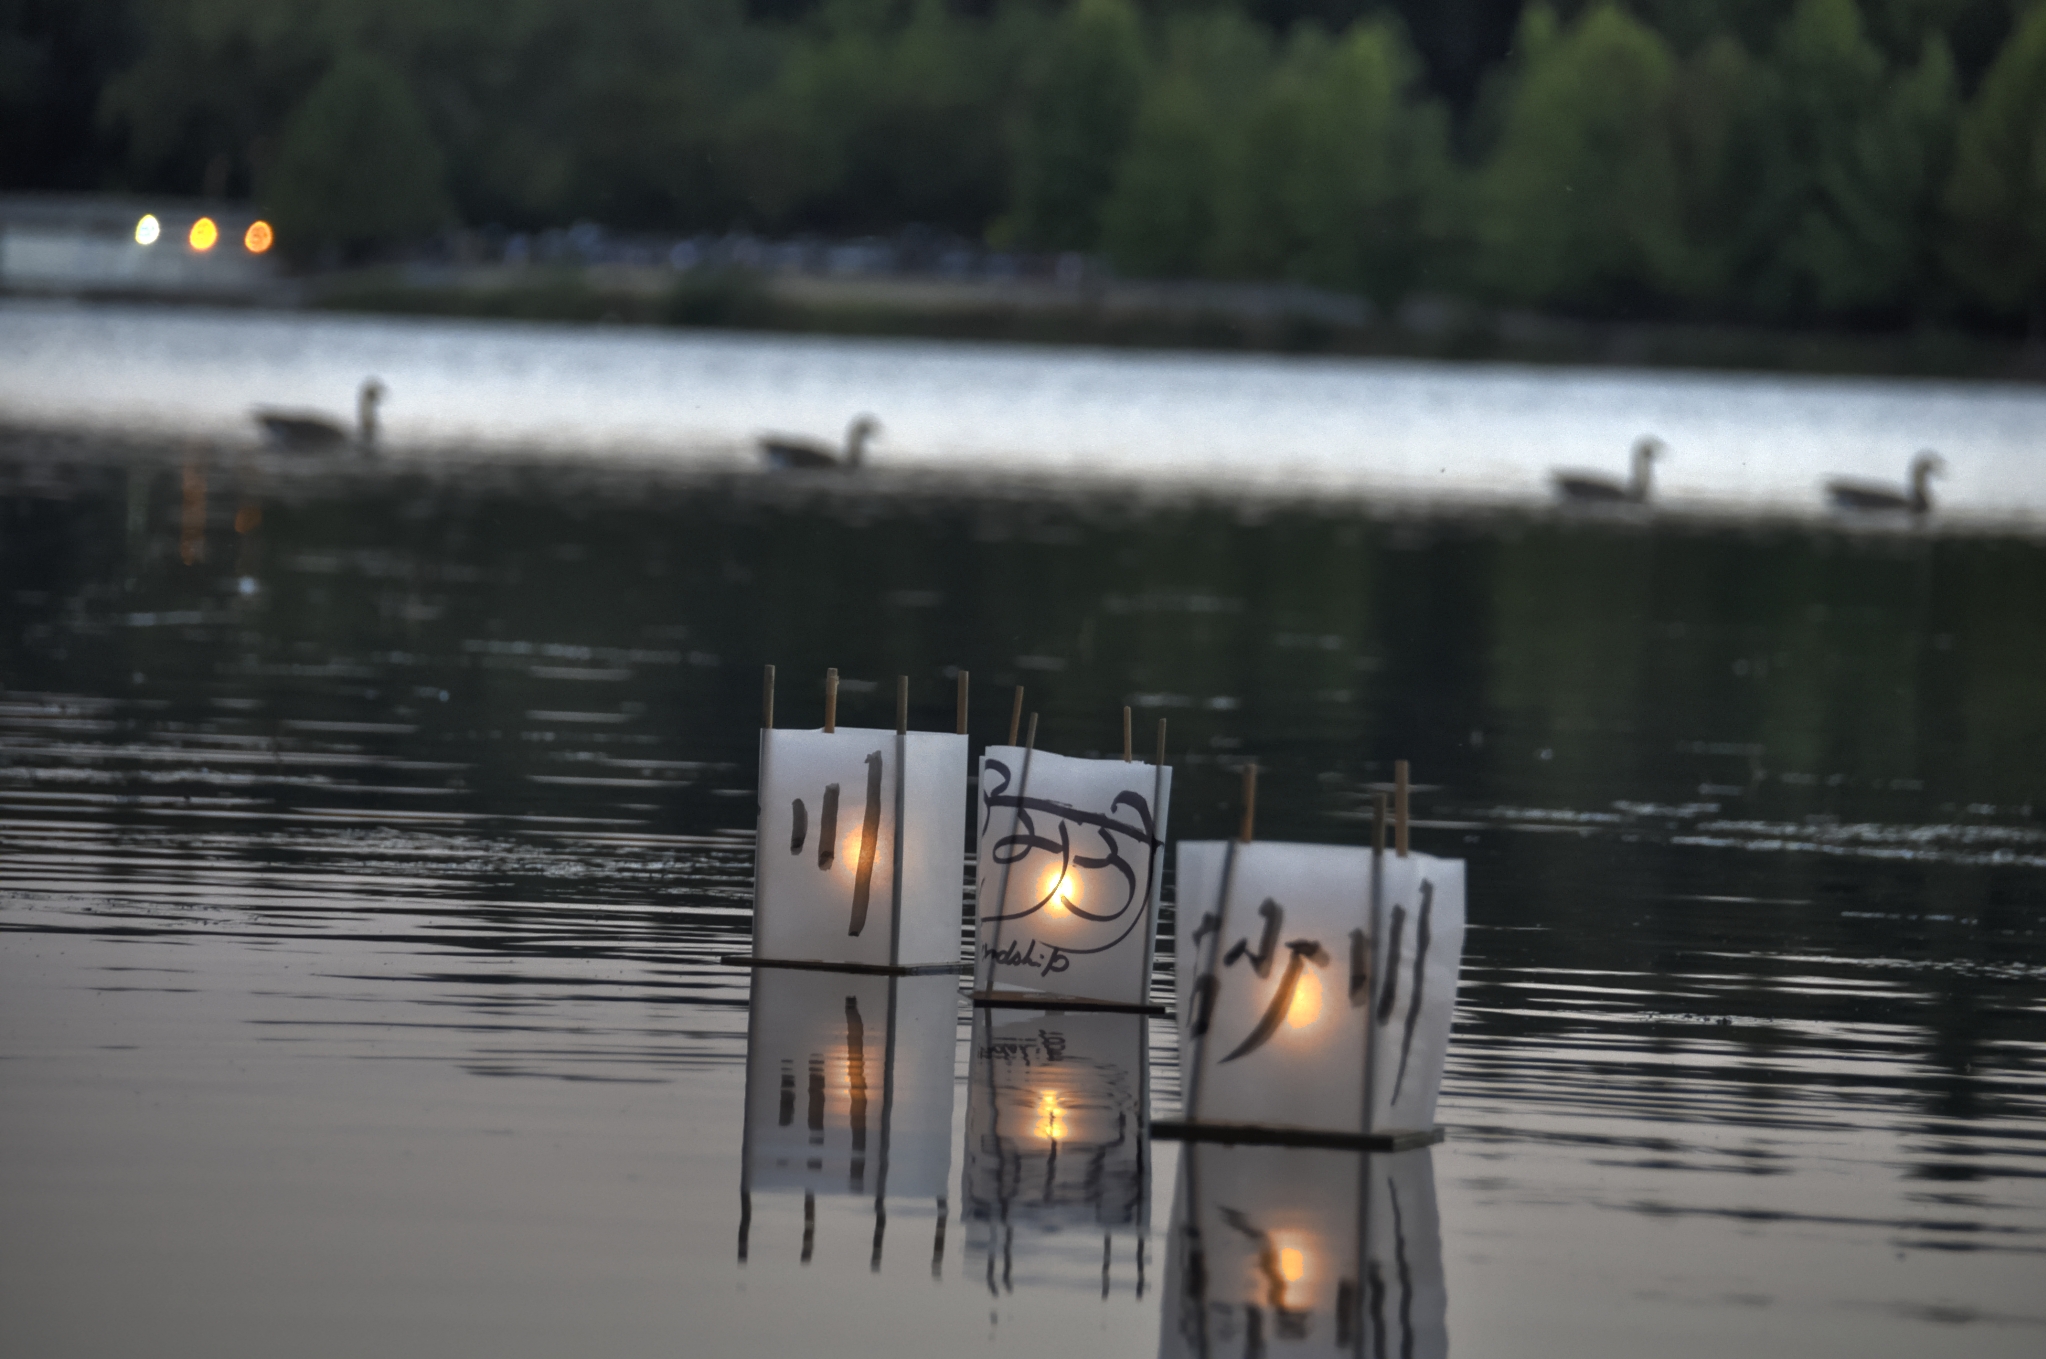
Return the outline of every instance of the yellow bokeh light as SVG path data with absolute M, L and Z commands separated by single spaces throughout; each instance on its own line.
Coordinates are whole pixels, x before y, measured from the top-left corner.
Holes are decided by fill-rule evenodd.
M 188 243 L 193 250 L 202 252 L 210 250 L 219 240 L 219 230 L 217 224 L 209 217 L 202 217 L 193 223 L 188 236 Z
M 161 226 L 159 219 L 154 214 L 145 214 L 138 221 L 134 230 L 135 243 L 146 246 L 153 244 L 160 238 Z
M 1304 1028 L 1316 1022 L 1320 1016 L 1323 1006 L 1323 990 L 1319 979 L 1311 972 L 1303 970 L 1298 978 L 1285 1020 L 1292 1028 Z
M 1037 899 L 1045 901 L 1046 914 L 1061 916 L 1068 913 L 1068 907 L 1077 904 L 1080 894 L 1079 879 L 1061 866 L 1054 866 L 1045 871 L 1038 882 Z
M 260 254 L 269 250 L 274 243 L 274 231 L 266 221 L 257 220 L 249 226 L 244 236 L 244 246 L 251 254 Z
M 1040 1095 L 1037 1108 L 1037 1121 L 1034 1131 L 1041 1138 L 1054 1141 L 1063 1139 L 1067 1133 L 1066 1117 L 1057 1092 L 1047 1092 Z
M 1303 1251 L 1294 1247 L 1283 1247 L 1278 1252 L 1277 1267 L 1280 1277 L 1287 1283 L 1299 1283 L 1304 1276 L 1306 1271 L 1306 1257 Z

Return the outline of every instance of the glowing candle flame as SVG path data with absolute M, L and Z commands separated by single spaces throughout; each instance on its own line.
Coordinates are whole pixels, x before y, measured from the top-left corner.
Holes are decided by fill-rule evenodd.
M 1286 1023 L 1293 1028 L 1305 1028 L 1315 1023 L 1321 1015 L 1323 1004 L 1323 990 L 1319 979 L 1310 971 L 1303 970 L 1298 978 L 1286 1016 Z
M 1281 1278 L 1288 1283 L 1298 1283 L 1304 1277 L 1306 1270 L 1306 1257 L 1303 1251 L 1294 1247 L 1285 1247 L 1278 1251 L 1277 1269 Z
M 1080 895 L 1079 880 L 1062 866 L 1055 866 L 1046 870 L 1038 884 L 1037 899 L 1045 901 L 1044 911 L 1047 915 L 1058 916 L 1066 915 L 1070 907 L 1076 904 Z

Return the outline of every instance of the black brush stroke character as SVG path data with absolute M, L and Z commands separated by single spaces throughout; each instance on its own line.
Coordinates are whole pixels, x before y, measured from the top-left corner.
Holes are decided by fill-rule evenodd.
M 874 751 L 865 758 L 868 767 L 866 805 L 853 894 L 849 935 L 858 937 L 866 923 L 875 855 L 880 826 L 883 759 L 881 751 Z
M 1229 966 L 1245 956 L 1250 958 L 1254 972 L 1261 980 L 1269 977 L 1278 945 L 1278 937 L 1283 927 L 1284 910 L 1269 896 L 1258 906 L 1258 913 L 1264 922 L 1260 944 L 1255 954 L 1250 951 L 1247 937 L 1238 941 L 1224 957 L 1224 966 Z
M 1290 1008 L 1299 979 L 1306 963 L 1311 961 L 1316 967 L 1326 967 L 1330 961 L 1329 954 L 1318 941 L 1310 939 L 1288 941 L 1287 947 L 1291 955 L 1271 1003 L 1252 1031 L 1241 1044 L 1218 1064 L 1224 1064 L 1255 1051 L 1262 1046 L 1275 1034 Z
M 834 862 L 837 837 L 837 817 L 840 792 L 840 785 L 833 783 L 826 786 L 822 806 L 818 847 L 818 866 L 820 870 L 829 870 Z
M 1384 974 L 1385 984 L 1382 990 L 1375 1018 L 1378 1024 L 1383 1025 L 1391 1016 L 1396 996 L 1397 982 L 1397 965 L 1406 915 L 1405 907 L 1396 905 L 1393 910 L 1386 953 Z
M 1433 884 L 1425 879 L 1420 888 L 1422 901 L 1417 927 L 1412 990 L 1402 1041 L 1400 1062 L 1390 1103 L 1396 1104 L 1407 1068 L 1412 1044 L 1423 1002 L 1424 969 L 1431 940 L 1430 922 L 1432 911 Z

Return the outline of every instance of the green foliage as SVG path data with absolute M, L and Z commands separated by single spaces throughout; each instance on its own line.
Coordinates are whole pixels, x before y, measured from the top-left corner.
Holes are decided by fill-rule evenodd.
M 1297 34 L 1247 121 L 1222 176 L 1213 259 L 1219 272 L 1249 277 L 1289 277 L 1321 286 L 1392 297 L 1404 291 L 1417 273 L 1425 245 L 1427 205 L 1447 175 L 1446 122 L 1438 108 L 1409 101 L 1419 66 L 1395 24 L 1383 20 L 1357 25 L 1335 44 L 1310 29 Z
M 1522 67 L 1505 114 L 1500 144 L 1485 172 L 1476 236 L 1486 278 L 1504 295 L 1527 302 L 1558 298 L 1600 306 L 1637 297 L 1684 278 L 1689 270 L 1681 227 L 1679 182 L 1671 128 L 1671 100 L 1677 73 L 1676 59 L 1664 40 L 1615 6 L 1599 5 L 1565 28 L 1544 5 L 1528 10 L 1519 41 Z
M 2000 327 L 2046 313 L 2046 5 L 1998 0 L 1456 0 L 606 0 L 0 0 L 0 186 L 84 185 L 259 197 L 279 214 L 291 251 L 359 250 L 457 221 L 526 228 L 593 219 L 621 229 L 865 233 L 922 225 L 1032 250 L 1100 250 L 1128 275 L 1296 281 L 1393 300 L 1420 287 L 1578 312 L 1806 323 L 1892 324 L 1959 317 Z M 1517 13 L 1518 36 L 1502 58 L 1500 22 Z
M 383 60 L 364 53 L 345 53 L 308 94 L 285 125 L 278 153 L 262 184 L 262 199 L 275 222 L 283 248 L 303 256 L 319 251 L 355 250 L 430 232 L 444 224 L 449 214 L 441 153 L 404 79 Z
M 2046 7 L 2034 7 L 1987 75 L 1959 133 L 1957 163 L 1946 200 L 1957 232 L 1951 257 L 1954 268 L 1978 300 L 2001 312 L 2028 315 L 2035 336 L 2046 329 Z
M 1773 57 L 1774 88 L 1769 103 L 1774 136 L 1761 180 L 1756 226 L 1772 253 L 1758 280 L 1757 304 L 1766 313 L 1789 316 L 1881 312 L 1901 305 L 1923 274 L 1940 188 L 1949 160 L 1958 96 L 1952 63 L 1942 42 L 1930 42 L 1915 70 L 1897 73 L 1867 36 L 1854 0 L 1800 0 L 1781 30 Z
M 1100 244 L 1102 207 L 1111 188 L 1141 101 L 1146 72 L 1143 37 L 1135 11 L 1126 0 L 1074 0 L 1052 28 L 1036 55 L 1017 118 L 1011 215 L 1000 225 L 1001 234 L 1021 244 L 1048 249 L 1087 250 Z
M 953 16 L 938 0 L 923 0 L 906 23 L 845 10 L 827 12 L 831 23 L 796 37 L 773 83 L 748 100 L 736 118 L 731 141 L 749 214 L 770 227 L 804 226 L 840 230 L 888 230 L 910 221 L 977 233 L 1000 211 L 1006 188 L 1000 160 L 987 153 L 1002 140 L 1003 95 L 1012 81 L 1013 47 L 1004 31 Z

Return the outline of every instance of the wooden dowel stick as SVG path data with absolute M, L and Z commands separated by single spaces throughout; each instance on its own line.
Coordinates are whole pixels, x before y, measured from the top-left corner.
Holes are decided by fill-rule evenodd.
M 1242 794 L 1243 802 L 1243 812 L 1239 840 L 1245 845 L 1253 841 L 1258 768 L 1254 761 L 1244 765 Z
M 969 687 L 970 673 L 962 668 L 957 675 L 956 723 L 956 734 L 965 735 L 967 732 Z
M 769 664 L 764 667 L 763 688 L 763 712 L 762 723 L 763 729 L 772 729 L 774 720 L 775 665 Z
M 1031 712 L 1028 727 L 1028 733 L 1025 744 L 1026 750 L 1034 751 L 1034 745 L 1038 722 L 1038 716 L 1037 712 Z
M 829 668 L 826 675 L 825 688 L 825 714 L 823 730 L 827 733 L 835 732 L 839 678 L 837 668 Z
M 1132 729 L 1132 709 L 1126 704 L 1122 709 L 1123 727 L 1123 758 L 1126 763 L 1133 761 Z
M 1160 768 L 1164 767 L 1166 756 L 1166 746 L 1167 722 L 1165 718 L 1160 718 L 1157 725 L 1156 766 Z
M 1373 805 L 1373 845 L 1374 853 L 1382 856 L 1387 847 L 1388 809 L 1388 797 L 1383 791 L 1375 791 L 1372 795 Z
M 897 735 L 907 734 L 908 703 L 908 676 L 899 674 L 897 688 Z
M 1014 747 L 1017 743 L 1023 710 L 1025 687 L 1019 684 L 1015 689 L 1011 720 L 1009 728 L 1007 745 Z
M 1398 857 L 1408 857 L 1409 847 L 1409 761 L 1400 760 L 1395 763 L 1395 846 Z

